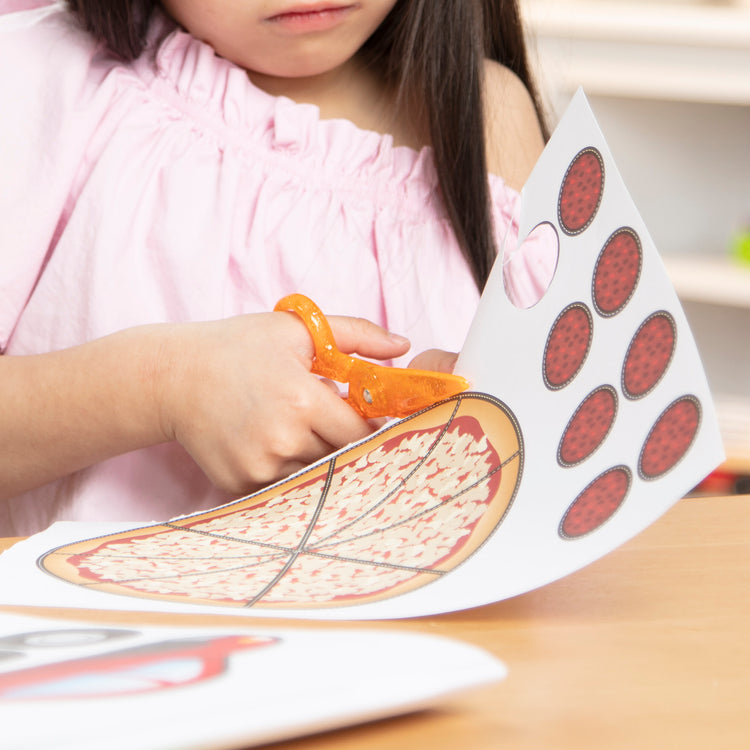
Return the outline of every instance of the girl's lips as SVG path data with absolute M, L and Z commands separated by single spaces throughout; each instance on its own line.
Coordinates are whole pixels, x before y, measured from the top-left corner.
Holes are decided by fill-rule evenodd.
M 290 32 L 302 32 L 323 31 L 334 27 L 343 21 L 347 15 L 355 9 L 356 4 L 336 5 L 331 3 L 312 5 L 314 6 L 299 6 L 270 17 L 265 20 Z

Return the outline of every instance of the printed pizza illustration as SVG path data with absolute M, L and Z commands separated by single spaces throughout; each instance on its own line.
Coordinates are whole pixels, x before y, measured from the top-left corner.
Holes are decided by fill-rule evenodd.
M 41 568 L 58 577 L 84 587 L 137 597 L 238 607 L 284 608 L 345 606 L 384 599 L 424 586 L 450 572 L 479 548 L 502 521 L 517 492 L 522 473 L 523 450 L 521 430 L 512 412 L 501 401 L 485 395 L 467 392 L 389 426 L 366 441 L 334 454 L 330 459 L 264 491 L 213 510 L 168 522 L 60 547 L 39 559 Z

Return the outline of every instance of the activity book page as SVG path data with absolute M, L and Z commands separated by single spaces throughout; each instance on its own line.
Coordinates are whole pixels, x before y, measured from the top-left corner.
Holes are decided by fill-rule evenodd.
M 0 613 L 0 717 L 3 750 L 142 750 L 243 748 L 409 712 L 436 705 L 458 692 L 504 679 L 506 670 L 499 660 L 476 647 L 448 639 L 420 634 L 343 629 L 270 629 L 241 621 L 233 628 L 212 628 L 104 625 L 99 622 L 26 617 Z
M 471 390 L 396 422 L 261 492 L 206 512 L 145 526 L 61 523 L 15 546 L 0 557 L 0 602 L 121 610 L 216 611 L 256 616 L 348 620 L 417 617 L 484 605 L 542 586 L 600 558 L 651 524 L 723 461 L 723 450 L 707 381 L 680 303 L 583 93 L 578 91 L 520 195 L 516 232 L 509 234 L 486 287 L 455 372 L 470 380 Z M 538 243 L 557 255 L 556 270 L 545 296 L 528 310 L 515 308 L 505 291 L 502 257 L 515 251 L 515 243 Z

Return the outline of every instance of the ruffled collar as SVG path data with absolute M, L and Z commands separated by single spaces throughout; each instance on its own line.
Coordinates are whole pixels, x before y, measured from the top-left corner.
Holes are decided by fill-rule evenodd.
M 395 146 L 390 135 L 361 129 L 350 121 L 341 119 L 322 120 L 318 107 L 267 93 L 253 84 L 243 68 L 217 55 L 212 47 L 189 34 L 163 13 L 157 10 L 150 28 L 147 55 L 157 77 L 168 84 L 199 119 L 223 126 L 227 135 L 247 145 L 249 133 L 260 141 L 260 146 L 315 162 L 315 166 L 370 177 L 377 173 L 401 183 L 419 183 L 422 189 L 435 194 L 438 183 L 431 147 L 425 147 L 418 151 L 406 146 Z M 518 194 L 506 186 L 501 177 L 489 175 L 490 187 L 495 201 L 505 205 L 516 200 Z

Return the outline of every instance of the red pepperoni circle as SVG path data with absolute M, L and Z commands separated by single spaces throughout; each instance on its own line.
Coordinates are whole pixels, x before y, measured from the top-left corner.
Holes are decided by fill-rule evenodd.
M 617 397 L 615 391 L 611 386 L 605 385 L 590 393 L 578 407 L 565 430 L 558 449 L 558 462 L 564 466 L 573 466 L 587 459 L 602 443 L 613 425 L 617 409 Z
M 576 302 L 564 309 L 553 325 L 546 343 L 544 357 L 544 379 L 547 386 L 554 390 L 562 388 L 572 381 L 580 370 L 587 356 L 591 343 L 593 332 L 593 320 L 590 312 L 584 304 Z
M 653 389 L 667 370 L 674 352 L 676 340 L 676 325 L 672 316 L 667 311 L 659 311 L 649 316 L 640 327 L 631 341 L 626 354 L 622 375 L 622 385 L 624 393 L 628 398 L 635 399 L 643 397 Z
M 579 152 L 570 164 L 563 180 L 558 203 L 558 218 L 563 231 L 570 235 L 577 235 L 584 231 L 594 219 L 602 199 L 604 183 L 604 164 L 600 152 L 591 146 Z
M 639 472 L 644 479 L 657 479 L 673 468 L 684 456 L 692 444 L 698 431 L 701 415 L 700 402 L 694 397 L 688 395 L 675 400 L 659 417 L 649 433 L 639 457 Z
M 612 316 L 620 312 L 625 306 L 634 292 L 639 279 L 642 261 L 642 249 L 639 237 L 632 229 L 624 227 L 612 234 L 598 257 L 593 278 L 593 300 L 597 312 L 603 316 Z
M 594 531 L 610 518 L 621 505 L 630 489 L 632 476 L 631 471 L 625 466 L 618 466 L 605 471 L 585 488 L 568 508 L 560 524 L 559 535 L 565 539 L 575 539 Z

